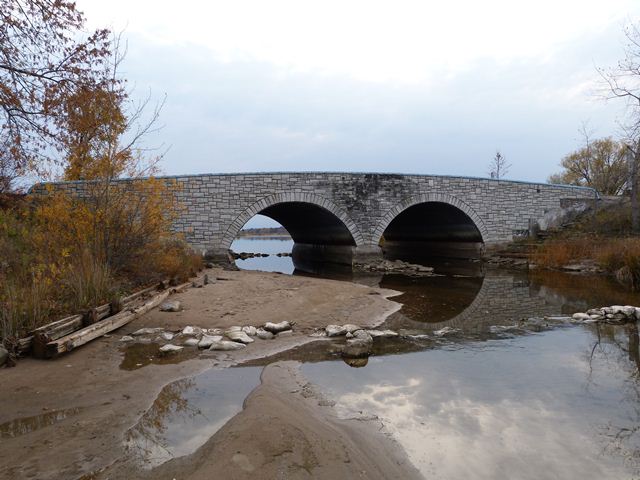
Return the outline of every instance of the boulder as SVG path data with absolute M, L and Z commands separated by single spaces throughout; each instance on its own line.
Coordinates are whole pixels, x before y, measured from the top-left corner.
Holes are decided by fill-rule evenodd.
M 134 340 L 134 338 L 132 336 L 126 335 L 120 339 L 120 342 L 129 342 Z
M 328 337 L 332 337 L 345 335 L 348 331 L 343 327 L 345 326 L 337 325 L 328 325 L 325 327 L 325 331 Z
M 161 339 L 166 341 L 170 341 L 173 339 L 174 335 L 173 333 L 164 331 L 166 332 L 161 333 L 160 337 Z
M 200 341 L 199 339 L 193 337 L 187 339 L 182 343 L 184 344 L 182 345 L 194 347 L 192 346 L 198 346 Z
M 283 321 L 278 323 L 269 322 L 265 323 L 264 327 L 264 331 L 265 330 L 275 334 L 279 333 L 286 330 L 290 330 L 291 329 L 291 325 L 288 321 Z
M 214 351 L 223 351 L 236 350 L 247 347 L 245 346 L 247 345 L 240 343 L 235 342 L 231 341 L 221 340 L 213 343 L 209 348 L 209 350 Z
M 347 333 L 353 333 L 359 330 L 361 330 L 361 327 L 358 326 L 353 324 L 344 324 L 343 327 Z
M 591 319 L 591 317 L 589 314 L 585 313 L 574 313 L 572 316 L 573 319 L 582 321 Z
M 182 306 L 180 301 L 174 300 L 172 301 L 168 301 L 160 305 L 160 311 L 165 312 L 178 312 L 182 310 Z
M 270 340 L 274 338 L 275 336 L 274 334 L 268 331 L 261 328 L 258 328 L 256 332 L 256 336 L 260 339 L 265 340 Z
M 159 348 L 159 350 L 161 354 L 169 354 L 177 352 L 182 350 L 184 347 L 171 344 L 167 344 L 163 346 Z
M 246 344 L 254 342 L 254 340 L 241 330 L 226 330 L 225 334 L 229 339 L 236 342 L 240 342 Z
M 242 329 L 243 332 L 250 336 L 255 336 L 257 331 L 256 327 L 252 326 L 243 326 Z
M 201 338 L 197 344 L 198 348 L 202 349 L 209 348 L 213 343 L 221 341 L 223 337 L 220 335 L 210 335 L 204 334 Z
M 164 331 L 164 329 L 162 328 L 141 328 L 130 335 L 135 336 L 150 335 L 157 334 Z
M 373 342 L 373 338 L 372 337 L 369 333 L 364 330 L 358 330 L 353 333 L 353 338 L 359 340 L 371 343 Z
M 187 336 L 197 336 L 202 334 L 202 329 L 199 327 L 187 326 L 181 331 L 182 335 Z

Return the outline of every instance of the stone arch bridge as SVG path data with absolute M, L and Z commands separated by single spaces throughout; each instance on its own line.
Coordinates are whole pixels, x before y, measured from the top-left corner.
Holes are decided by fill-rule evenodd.
M 436 249 L 445 245 L 478 251 L 486 246 L 498 245 L 528 234 L 534 221 L 550 211 L 557 210 L 573 203 L 597 199 L 597 193 L 589 188 L 500 180 L 446 176 L 364 173 L 254 173 L 190 175 L 159 178 L 173 186 L 183 211 L 174 226 L 192 246 L 214 257 L 225 256 L 232 242 L 247 221 L 256 214 L 263 214 L 281 223 L 290 233 L 297 247 L 340 257 L 345 251 L 357 258 L 380 254 L 380 243 L 383 236 L 386 248 L 404 244 Z M 81 196 L 86 184 L 82 182 L 55 183 L 55 188 L 63 188 Z M 124 179 L 118 182 L 136 181 Z

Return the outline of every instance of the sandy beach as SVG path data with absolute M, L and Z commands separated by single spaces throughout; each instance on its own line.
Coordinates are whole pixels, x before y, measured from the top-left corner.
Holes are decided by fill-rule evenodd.
M 331 324 L 351 324 L 374 327 L 400 307 L 389 298 L 397 292 L 337 281 L 268 273 L 211 269 L 207 273 L 214 282 L 201 288 L 191 288 L 170 298 L 181 301 L 184 310 L 174 313 L 154 311 L 110 334 L 53 361 L 22 359 L 15 368 L 1 370 L 0 417 L 0 478 L 76 479 L 103 478 L 190 478 L 415 478 L 419 476 L 397 444 L 382 430 L 379 420 L 338 420 L 329 401 L 302 377 L 295 362 L 277 362 L 263 369 L 260 385 L 245 399 L 244 408 L 192 454 L 171 460 L 151 470 L 142 470 L 128 459 L 124 443 L 125 434 L 141 419 L 166 384 L 215 368 L 223 368 L 270 356 L 318 339 L 308 336 L 316 329 Z M 188 326 L 223 329 L 232 326 L 261 325 L 285 320 L 294 323 L 293 334 L 266 341 L 258 340 L 240 351 L 203 353 L 190 348 L 165 361 L 136 363 L 133 368 L 124 368 L 126 357 L 121 337 L 146 326 L 177 332 Z

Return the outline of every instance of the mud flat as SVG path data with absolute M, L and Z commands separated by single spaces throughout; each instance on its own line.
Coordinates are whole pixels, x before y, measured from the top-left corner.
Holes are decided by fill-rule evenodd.
M 16 368 L 0 370 L 0 478 L 76 479 L 86 478 L 195 478 L 412 478 L 417 475 L 395 443 L 371 422 L 338 420 L 318 393 L 300 377 L 294 364 L 288 362 L 275 364 L 264 369 L 261 385 L 246 399 L 245 408 L 192 454 L 169 462 L 149 471 L 136 470 L 126 461 L 125 436 L 151 407 L 165 385 L 200 373 L 213 367 L 220 368 L 271 355 L 315 340 L 308 336 L 315 328 L 333 324 L 353 323 L 366 327 L 376 326 L 400 306 L 386 298 L 397 292 L 336 281 L 257 272 L 209 270 L 208 275 L 214 282 L 201 288 L 193 288 L 172 298 L 180 301 L 185 308 L 179 312 L 153 311 L 119 330 L 54 361 L 22 359 Z M 128 369 L 122 368 L 124 347 L 119 338 L 144 327 L 159 327 L 175 332 L 187 326 L 222 329 L 236 325 L 260 325 L 284 320 L 295 323 L 293 335 L 268 341 L 257 341 L 241 351 L 180 354 L 157 363 L 140 361 Z

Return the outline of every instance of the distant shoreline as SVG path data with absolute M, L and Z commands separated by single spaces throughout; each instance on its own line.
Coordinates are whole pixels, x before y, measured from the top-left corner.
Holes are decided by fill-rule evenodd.
M 281 239 L 283 238 L 290 239 L 291 237 L 289 233 L 282 227 L 277 227 L 275 228 L 254 228 L 246 229 L 242 230 L 238 233 L 237 238 L 255 237 Z

